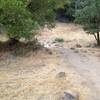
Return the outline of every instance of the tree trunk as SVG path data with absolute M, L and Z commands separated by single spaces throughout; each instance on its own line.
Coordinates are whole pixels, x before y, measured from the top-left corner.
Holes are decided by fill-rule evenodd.
M 97 45 L 100 46 L 100 35 L 98 31 L 97 34 Z

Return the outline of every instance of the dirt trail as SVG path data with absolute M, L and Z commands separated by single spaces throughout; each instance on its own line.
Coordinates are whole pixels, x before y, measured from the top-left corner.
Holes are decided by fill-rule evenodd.
M 60 57 L 62 58 L 60 59 L 64 59 L 64 62 L 69 62 L 70 64 L 71 69 L 72 69 L 79 75 L 84 79 L 85 79 L 85 83 L 86 81 L 85 85 L 86 85 L 91 89 L 91 93 L 90 94 L 92 98 L 88 100 L 100 100 L 100 96 L 99 98 L 100 92 L 100 84 L 99 86 L 100 82 L 100 76 L 99 78 L 100 74 L 100 64 L 99 60 L 95 57 L 93 57 L 91 56 L 78 53 L 76 53 L 73 51 L 69 49 L 64 48 L 60 48 L 59 51 L 61 53 Z
M 80 76 L 84 79 L 86 83 L 85 85 L 90 88 L 90 98 L 89 96 L 88 100 L 100 100 L 100 96 L 99 98 L 100 92 L 100 76 L 99 78 L 100 74 L 100 58 L 97 58 L 99 57 L 92 55 L 96 53 L 99 55 L 100 50 L 98 48 L 98 52 L 95 51 L 95 49 L 91 52 L 92 49 L 94 49 L 90 47 L 90 52 L 89 49 L 85 47 L 90 43 L 94 42 L 92 37 L 89 38 L 87 34 L 83 31 L 81 27 L 79 29 L 79 26 L 75 25 L 78 27 L 76 27 L 72 24 L 67 25 L 63 23 L 63 24 L 58 25 L 57 29 L 56 29 L 51 33 L 53 33 L 51 37 L 53 37 L 53 38 L 49 40 L 51 40 L 55 37 L 62 38 L 64 39 L 66 43 L 65 43 L 59 48 L 60 44 L 57 49 L 56 45 L 55 47 L 54 44 L 52 47 L 52 42 L 50 46 L 52 49 L 56 49 L 57 53 L 60 54 L 59 58 L 63 60 L 65 64 L 68 63 L 70 64 L 70 68 L 73 70 Z M 82 49 L 78 49 L 78 48 L 74 46 L 78 44 L 83 46 Z M 56 34 L 57 33 L 59 32 L 61 34 Z M 49 36 L 47 40 L 50 38 Z M 47 43 L 48 44 L 50 41 L 47 42 Z M 68 35 L 65 34 L 69 33 L 68 34 Z M 72 50 L 70 49 L 71 47 L 72 49 Z M 80 81 L 82 81 L 81 78 Z M 56 37 L 55 34 L 57 35 Z M 85 53 L 84 51 L 85 48 Z M 71 27 L 69 26 L 71 25 Z M 81 48 L 80 46 L 79 48 Z
M 38 38 L 41 43 L 46 47 L 50 49 L 44 49 L 37 52 L 31 52 L 27 55 L 22 57 L 12 55 L 7 52 L 1 55 L 7 55 L 8 58 L 2 60 L 1 58 L 0 63 L 0 100 L 61 100 L 58 98 L 61 98 L 64 94 L 64 92 L 69 91 L 78 92 L 80 96 L 79 100 L 100 100 L 100 77 L 99 79 L 100 71 L 100 49 L 96 48 L 93 48 L 89 47 L 90 43 L 94 42 L 94 40 L 90 35 L 90 37 L 82 30 L 81 26 L 76 25 L 72 23 L 67 24 L 65 23 L 57 23 L 56 29 L 50 30 L 45 29 Z M 60 43 L 53 41 L 57 38 L 63 38 L 65 42 L 61 43 Z M 59 78 L 58 75 L 59 72 L 65 72 L 66 76 Z M 77 44 L 82 46 L 77 48 Z

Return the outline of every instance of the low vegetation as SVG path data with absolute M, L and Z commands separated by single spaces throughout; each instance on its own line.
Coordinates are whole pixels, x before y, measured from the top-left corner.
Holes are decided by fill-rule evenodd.
M 64 41 L 64 39 L 62 38 L 57 38 L 56 37 L 55 42 L 58 42 L 63 43 Z

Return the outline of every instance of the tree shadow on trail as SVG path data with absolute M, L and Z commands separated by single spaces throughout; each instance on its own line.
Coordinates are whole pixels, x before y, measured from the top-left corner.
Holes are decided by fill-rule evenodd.
M 9 53 L 16 56 L 24 56 L 29 53 L 32 52 L 34 52 L 41 49 L 42 47 L 37 40 L 32 40 L 34 41 L 30 41 L 26 43 L 25 42 L 21 42 L 13 43 L 13 44 L 9 41 L 4 42 L 0 42 L 0 53 Z

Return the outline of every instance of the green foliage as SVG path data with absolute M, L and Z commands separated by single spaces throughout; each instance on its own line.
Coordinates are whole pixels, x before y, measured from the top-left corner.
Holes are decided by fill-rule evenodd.
M 34 23 L 35 23 L 32 19 L 32 15 L 26 8 L 27 5 L 23 2 L 20 0 L 1 0 L 0 3 L 0 23 L 4 26 L 6 30 L 6 34 L 11 38 L 14 38 L 19 39 L 21 37 L 26 38 L 30 38 L 31 34 L 32 35 L 31 31 L 34 27 Z
M 84 29 L 89 33 L 93 34 L 99 32 L 100 32 L 100 0 L 80 0 L 80 2 L 78 2 L 78 4 L 75 16 L 76 18 L 76 22 L 78 22 L 80 24 L 84 25 Z
M 47 22 L 51 23 L 52 24 L 54 22 L 55 18 L 54 12 L 52 7 L 51 9 L 51 6 L 49 2 L 51 1 L 47 0 L 33 0 L 29 3 L 28 8 L 32 13 L 33 17 L 33 18 L 36 22 L 37 21 L 40 26 L 44 26 L 46 23 Z
M 65 15 L 71 19 L 74 19 L 75 10 L 75 6 L 76 0 L 70 0 L 70 3 L 67 3 L 64 8 L 65 10 Z
M 55 20 L 56 16 L 54 10 L 55 9 L 59 8 L 57 7 L 62 7 L 65 1 L 68 1 L 66 0 L 62 0 L 64 1 L 58 0 L 0 0 L 0 26 L 3 26 L 5 28 L 6 32 L 6 34 L 10 37 L 8 38 L 13 38 L 19 40 L 20 38 L 24 38 L 28 39 L 32 37 L 32 35 L 36 35 L 32 33 L 32 30 L 38 29 L 40 25 L 41 26 L 44 27 L 46 23 L 48 26 L 49 27 L 53 27 L 54 25 Z
M 100 43 L 99 37 L 100 39 L 99 35 L 100 29 L 100 0 L 78 0 L 76 3 L 76 9 L 77 7 L 75 15 L 76 19 L 75 21 L 80 24 L 82 24 L 87 33 L 93 34 L 94 35 L 96 39 L 98 44 Z
M 57 38 L 56 37 L 55 42 L 58 42 L 63 43 L 64 41 L 64 39 L 62 38 Z
M 31 0 L 30 4 L 28 6 L 29 10 L 32 12 L 33 16 L 33 17 L 37 22 L 38 20 L 39 25 L 44 26 L 46 24 L 50 27 L 54 26 L 55 22 L 56 14 L 55 13 L 55 9 L 56 9 L 60 8 L 64 6 L 64 3 L 68 0 L 61 0 L 63 1 L 59 0 Z

